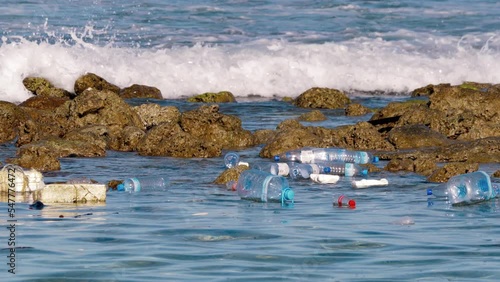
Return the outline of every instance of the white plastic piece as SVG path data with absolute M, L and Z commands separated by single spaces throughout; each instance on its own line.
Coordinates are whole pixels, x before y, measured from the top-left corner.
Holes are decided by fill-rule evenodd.
M 28 187 L 30 191 L 34 191 L 42 189 L 45 186 L 44 181 L 42 173 L 34 169 L 32 169 L 24 172 L 28 179 Z
M 357 181 L 352 181 L 352 186 L 355 188 L 366 188 L 376 186 L 387 186 L 388 184 L 388 180 L 384 178 L 383 178 L 379 180 L 375 179 L 364 179 Z
M 249 163 L 247 162 L 240 162 L 242 161 L 238 162 L 238 166 L 243 165 L 249 167 Z
M 341 177 L 337 175 L 323 174 L 310 174 L 310 179 L 313 181 L 317 183 L 326 184 L 333 184 L 338 182 L 340 178 Z

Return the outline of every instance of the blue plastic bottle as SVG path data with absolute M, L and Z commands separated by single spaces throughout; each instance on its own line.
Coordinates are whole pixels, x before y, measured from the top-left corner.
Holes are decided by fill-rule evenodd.
M 444 198 L 451 204 L 468 203 L 473 203 L 488 200 L 498 196 L 499 190 L 498 185 L 492 185 L 491 180 L 488 174 L 482 171 L 477 171 L 470 173 L 462 174 L 451 177 L 447 182 L 427 190 L 427 195 L 432 195 Z
M 156 176 L 148 176 L 146 177 L 138 177 L 128 178 L 123 181 L 123 183 L 118 185 L 117 188 L 118 191 L 135 192 L 139 192 L 145 190 L 150 190 L 148 191 L 157 190 L 162 190 L 167 188 L 168 182 L 164 177 Z
M 272 173 L 254 169 L 242 171 L 236 184 L 236 189 L 240 197 L 244 199 L 262 202 L 281 202 L 283 204 L 294 201 L 294 193 L 285 177 L 271 174 Z

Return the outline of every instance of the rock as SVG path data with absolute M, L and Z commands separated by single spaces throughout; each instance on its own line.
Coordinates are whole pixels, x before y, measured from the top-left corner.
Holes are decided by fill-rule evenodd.
M 0 101 L 0 143 L 2 143 L 13 140 L 18 134 L 18 127 L 26 118 L 24 111 L 13 103 L 2 101 Z
M 351 103 L 350 99 L 348 98 L 346 94 L 338 90 L 329 88 L 320 88 L 316 87 L 308 90 L 299 95 L 294 101 L 294 105 L 304 108 L 314 108 L 333 109 L 344 108 L 347 104 Z
M 319 147 L 323 144 L 321 138 L 309 131 L 308 127 L 303 126 L 297 120 L 285 120 L 278 126 L 276 131 L 267 144 L 260 150 L 259 156 L 263 158 L 271 158 L 287 151 L 307 146 L 314 147 Z
M 411 94 L 411 97 L 428 96 L 432 95 L 436 90 L 442 87 L 448 87 L 451 85 L 449 84 L 440 84 L 436 85 L 430 84 L 429 85 L 413 90 Z
M 454 162 L 456 163 L 447 163 L 442 167 L 433 172 L 427 179 L 430 182 L 448 182 L 449 178 L 456 175 L 468 173 L 476 171 L 480 168 L 478 163 L 462 162 L 458 162 L 460 163 Z
M 101 77 L 93 73 L 88 73 L 76 79 L 74 86 L 74 90 L 77 95 L 79 95 L 89 88 L 100 91 L 109 91 L 118 95 L 120 92 L 120 88 L 115 85 L 110 83 Z
M 125 99 L 132 98 L 146 98 L 159 99 L 163 99 L 162 93 L 161 92 L 158 88 L 150 86 L 134 84 L 130 86 L 125 88 L 120 91 L 120 96 Z
M 181 114 L 177 107 L 173 106 L 167 106 L 161 107 L 160 105 L 152 103 L 148 103 L 146 104 L 142 104 L 138 106 L 133 107 L 133 109 L 139 116 L 142 122 L 146 129 L 149 129 L 154 126 L 164 122 L 172 122 L 176 123 L 180 121 Z
M 38 96 L 61 98 L 69 99 L 73 97 L 73 94 L 63 89 L 55 87 L 51 82 L 44 78 L 38 77 L 27 77 L 22 80 L 24 85 L 29 91 Z
M 61 97 L 41 96 L 34 96 L 29 98 L 20 104 L 18 105 L 21 107 L 25 107 L 44 110 L 54 110 L 65 103 L 65 102 L 69 100 L 69 98 L 65 97 Z
M 408 159 L 391 159 L 384 168 L 386 170 L 391 172 L 406 171 L 410 172 L 414 171 L 414 165 L 412 160 Z
M 424 147 L 441 146 L 450 144 L 451 142 L 442 134 L 432 130 L 426 126 L 421 124 L 415 124 L 411 125 L 406 125 L 401 127 L 397 127 L 391 130 L 388 135 L 388 141 L 394 145 L 396 149 L 403 149 Z
M 72 128 L 77 128 L 92 125 L 102 125 L 110 127 L 115 127 L 123 128 L 127 126 L 135 126 L 143 129 L 144 127 L 143 122 L 135 111 L 121 98 L 116 94 L 107 90 L 102 91 L 93 89 L 88 89 L 79 94 L 76 98 L 71 101 L 69 105 L 69 116 L 68 121 Z
M 188 158 L 207 158 L 220 156 L 222 152 L 222 147 L 221 143 L 217 142 L 204 141 L 193 135 L 183 131 L 178 123 L 170 122 L 164 122 L 150 129 L 139 143 L 137 149 L 140 155 L 157 156 L 166 156 Z
M 259 129 L 261 130 L 256 130 L 253 134 L 255 142 L 255 145 L 266 144 L 272 139 L 274 134 L 274 130 L 266 129 Z
M 142 141 L 142 140 L 146 134 L 143 130 L 137 127 L 133 126 L 127 126 L 122 130 L 117 133 L 110 136 L 109 149 L 119 151 L 136 151 L 138 146 Z
M 103 150 L 106 150 L 108 146 L 107 147 L 108 141 L 109 131 L 108 127 L 101 125 L 92 125 L 84 127 L 75 129 L 65 134 L 64 139 L 66 140 L 84 142 L 97 145 L 99 147 Z
M 400 150 L 391 152 L 387 151 L 381 151 L 377 152 L 377 156 L 382 160 L 399 159 L 427 159 L 436 162 L 466 162 L 464 161 L 479 163 L 496 163 L 500 162 L 500 137 L 490 137 L 471 141 L 463 141 L 440 147 L 429 147 L 417 149 Z
M 16 164 L 24 168 L 33 168 L 40 171 L 59 170 L 60 168 L 60 164 L 57 158 L 64 157 L 100 157 L 105 156 L 106 153 L 104 149 L 97 144 L 79 140 L 66 140 L 59 138 L 49 138 L 21 146 L 17 151 L 16 158 L 9 159 L 9 163 Z
M 210 92 L 208 92 L 191 97 L 186 100 L 189 102 L 194 102 L 213 103 L 221 103 L 236 102 L 236 100 L 234 96 L 231 92 L 227 91 L 221 91 L 216 93 Z
M 22 108 L 28 118 L 19 124 L 19 136 L 16 142 L 16 146 L 20 147 L 20 146 L 49 137 L 61 137 L 65 134 L 67 125 L 67 118 L 63 115 L 59 113 L 59 107 L 55 109 L 50 110 L 31 108 Z
M 322 121 L 327 120 L 327 118 L 321 111 L 317 110 L 313 110 L 313 111 L 308 112 L 301 115 L 297 118 L 300 121 L 309 121 L 307 122 Z
M 492 176 L 498 178 L 500 178 L 500 170 L 498 170 L 494 172 Z
M 432 174 L 437 167 L 436 163 L 431 160 L 423 159 L 414 159 L 416 160 L 408 159 L 391 159 L 384 168 L 386 170 L 392 172 L 405 171 L 418 173 L 422 175 L 428 175 Z
M 345 113 L 347 116 L 360 116 L 371 113 L 372 112 L 371 109 L 364 106 L 360 104 L 356 103 L 352 103 L 346 106 Z
M 377 111 L 370 119 L 369 123 L 377 127 L 379 131 L 388 131 L 393 128 L 402 116 L 406 113 L 417 107 L 420 107 L 425 109 L 428 108 L 426 101 L 416 100 L 410 100 L 403 102 L 392 102 L 382 109 Z
M 248 169 L 249 169 L 249 167 L 245 165 L 240 165 L 235 167 L 227 169 L 220 174 L 214 181 L 213 183 L 216 184 L 226 184 L 231 181 L 237 182 L 240 174 L 244 171 Z
M 241 121 L 238 117 L 234 116 L 226 115 L 219 113 L 219 109 L 218 105 L 204 105 L 196 109 L 182 113 L 180 119 L 180 125 L 183 131 L 197 138 L 203 142 L 212 142 L 220 144 L 224 148 L 232 149 L 237 148 L 244 148 L 255 145 L 255 142 L 251 132 L 242 128 Z

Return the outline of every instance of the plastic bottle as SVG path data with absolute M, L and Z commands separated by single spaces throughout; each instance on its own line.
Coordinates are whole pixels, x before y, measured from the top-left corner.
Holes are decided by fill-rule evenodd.
M 117 185 L 117 191 L 135 192 L 139 192 L 145 190 L 162 190 L 167 187 L 168 181 L 164 177 L 154 176 L 149 176 L 147 177 L 141 177 L 137 178 L 137 177 L 125 179 L 122 184 Z
M 240 161 L 240 155 L 234 152 L 229 152 L 225 154 L 224 159 L 225 166 L 228 168 L 237 167 Z
M 350 198 L 343 194 L 338 194 L 340 195 L 334 195 L 333 200 L 333 206 L 344 207 L 355 208 L 356 204 L 355 200 Z
M 447 182 L 427 190 L 427 195 L 433 195 L 437 197 L 445 197 L 450 204 L 467 203 L 473 203 L 488 200 L 497 196 L 499 192 L 499 185 L 492 185 L 489 175 L 482 171 L 477 171 L 470 173 L 462 174 L 451 177 Z
M 323 162 L 317 163 L 321 169 L 323 173 L 337 175 L 350 177 L 353 176 L 367 176 L 368 170 L 355 163 L 347 163 L 335 161 L 336 162 Z
M 272 173 L 254 169 L 242 171 L 236 184 L 236 189 L 240 198 L 262 202 L 281 202 L 283 204 L 290 201 L 293 203 L 294 197 L 294 193 L 285 177 L 271 174 Z
M 271 174 L 278 175 L 286 176 L 289 175 L 289 171 L 290 169 L 288 164 L 286 163 L 263 162 L 262 162 L 256 162 L 258 163 L 251 164 L 251 168 L 263 171 L 270 172 Z
M 311 174 L 317 174 L 321 173 L 321 168 L 317 164 L 299 163 L 291 163 L 289 164 L 290 168 L 290 172 L 289 174 L 292 179 L 309 179 Z
M 354 163 L 360 164 L 364 164 L 372 162 L 378 162 L 378 157 L 374 157 L 371 153 L 363 151 L 356 151 L 337 148 L 315 148 L 305 147 L 300 149 L 288 151 L 280 155 L 275 156 L 274 159 L 276 161 L 285 161 L 307 163 L 315 163 L 321 161 L 334 161 Z

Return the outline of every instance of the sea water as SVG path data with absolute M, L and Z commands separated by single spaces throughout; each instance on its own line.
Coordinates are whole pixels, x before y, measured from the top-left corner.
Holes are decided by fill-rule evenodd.
M 7 203 L 0 203 L 2 227 L 0 234 L 0 280 L 8 281 L 321 281 L 497 281 L 500 274 L 499 199 L 471 206 L 451 207 L 444 202 L 428 198 L 425 192 L 435 184 L 427 183 L 425 177 L 411 173 L 373 172 L 369 177 L 389 179 L 389 186 L 360 189 L 353 189 L 347 177 L 332 186 L 305 181 L 289 181 L 297 198 L 293 206 L 243 201 L 234 192 L 212 182 L 225 169 L 223 157 L 200 159 L 138 156 L 135 152 L 109 152 L 103 158 L 61 158 L 61 171 L 44 172 L 45 182 L 66 181 L 87 176 L 102 183 L 134 176 L 164 175 L 172 184 L 167 191 L 130 194 L 111 190 L 104 205 L 65 205 L 49 204 L 42 210 L 30 210 L 28 203 L 16 203 L 16 275 L 8 273 Z M 0 99 L 18 103 L 31 96 L 21 83 L 25 76 L 44 76 L 57 86 L 71 91 L 75 80 L 86 72 L 93 72 L 122 88 L 137 83 L 159 87 L 166 100 L 152 101 L 163 106 L 173 105 L 184 111 L 200 107 L 183 101 L 183 97 L 209 91 L 230 90 L 239 102 L 220 105 L 220 113 L 238 116 L 246 130 L 273 129 L 282 121 L 309 111 L 278 101 L 285 96 L 295 97 L 310 87 L 332 87 L 346 91 L 354 101 L 373 108 L 382 107 L 393 101 L 405 100 L 412 89 L 432 83 L 461 83 L 466 80 L 498 83 L 500 4 L 494 1 L 334 1 L 167 1 L 55 1 L 6 1 L 0 6 Z M 340 110 L 322 110 L 328 120 L 302 124 L 333 128 L 370 119 L 370 115 L 349 118 Z M 356 209 L 333 208 L 332 194 L 343 193 L 356 200 Z M 238 151 L 243 161 L 251 163 L 259 160 L 261 145 Z M 11 142 L 0 145 L 0 162 L 14 156 L 17 148 Z M 482 164 L 480 168 L 490 174 L 500 168 L 499 164 Z M 138 99 L 126 101 L 133 106 L 146 101 Z

